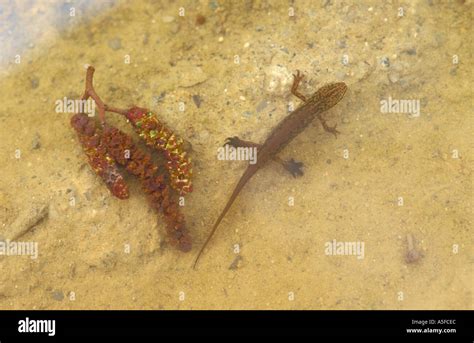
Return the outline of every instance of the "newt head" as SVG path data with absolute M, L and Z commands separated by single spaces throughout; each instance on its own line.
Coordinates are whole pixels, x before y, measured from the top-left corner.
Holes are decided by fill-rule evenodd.
M 308 101 L 309 102 L 319 103 L 323 107 L 323 111 L 328 109 L 334 106 L 343 98 L 346 91 L 348 87 L 344 82 L 337 82 L 333 83 L 327 84 L 323 86 L 314 93 Z

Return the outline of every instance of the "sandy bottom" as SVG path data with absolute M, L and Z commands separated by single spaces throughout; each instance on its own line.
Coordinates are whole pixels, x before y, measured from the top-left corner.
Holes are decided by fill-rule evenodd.
M 37 244 L 38 256 L 0 256 L 0 309 L 472 309 L 472 36 L 472 1 L 454 1 L 447 4 L 435 1 L 410 2 L 401 10 L 394 4 L 297 1 L 292 10 L 286 2 L 248 1 L 238 5 L 213 0 L 183 2 L 184 16 L 179 16 L 179 4 L 173 1 L 135 1 L 106 8 L 97 13 L 79 12 L 64 29 L 54 21 L 43 38 L 2 60 L 0 103 L 0 238 Z M 136 179 L 128 178 L 132 197 L 127 200 L 115 199 L 91 169 L 69 123 L 72 113 L 56 113 L 56 100 L 80 98 L 84 88 L 85 63 L 96 66 L 95 87 L 104 100 L 121 108 L 134 104 L 151 109 L 192 146 L 191 154 L 194 164 L 194 192 L 188 196 L 183 209 L 195 246 L 187 255 L 176 250 L 167 242 L 162 216 L 152 211 Z M 232 207 L 203 256 L 197 270 L 191 268 L 193 260 L 246 166 L 246 161 L 218 161 L 217 150 L 230 135 L 260 143 L 300 100 L 290 95 L 291 75 L 297 68 L 307 75 L 300 91 L 309 95 L 327 82 L 344 81 L 349 87 L 344 99 L 326 115 L 331 125 L 337 123 L 340 134 L 336 140 L 315 121 L 282 152 L 280 157 L 304 162 L 304 176 L 295 179 L 277 164 L 269 164 L 251 180 Z M 4 23 L 0 28 L 3 39 L 13 46 L 10 34 L 37 25 L 34 19 L 49 11 L 65 18 L 65 7 L 26 10 L 11 0 L 1 16 L 17 23 L 13 28 Z M 122 116 L 107 114 L 108 122 L 130 133 L 138 143 L 139 139 Z M 340 249 L 329 255 L 328 246 L 352 243 L 361 250 Z M 403 100 L 413 100 L 410 114 L 392 104 Z M 390 98 L 392 103 L 388 114 L 381 105 Z

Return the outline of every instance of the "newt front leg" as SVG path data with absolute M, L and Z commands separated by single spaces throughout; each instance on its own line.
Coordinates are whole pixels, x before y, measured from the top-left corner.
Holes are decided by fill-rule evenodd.
M 291 89 L 291 93 L 300 99 L 304 102 L 308 101 L 306 97 L 301 93 L 298 90 L 299 86 L 301 82 L 304 77 L 304 74 L 301 74 L 299 70 L 297 70 L 297 73 L 293 75 L 294 80 Z M 333 134 L 337 139 L 337 134 L 341 133 L 336 129 L 337 125 L 332 126 L 328 126 L 325 120 L 321 115 L 322 114 L 318 113 L 317 116 L 318 119 L 321 123 L 325 131 Z

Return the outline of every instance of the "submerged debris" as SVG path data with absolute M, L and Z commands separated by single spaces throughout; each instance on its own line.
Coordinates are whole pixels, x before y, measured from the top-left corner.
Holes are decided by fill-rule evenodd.
M 414 243 L 414 239 L 412 235 L 408 233 L 407 238 L 407 240 L 408 250 L 405 256 L 405 260 L 407 264 L 414 263 L 421 259 L 423 256 L 423 254 L 415 248 Z
M 234 270 L 238 269 L 240 265 L 240 261 L 242 261 L 243 257 L 242 259 L 241 255 L 237 255 L 234 259 L 232 263 L 231 264 L 228 269 L 230 270 Z
M 2 234 L 5 239 L 15 240 L 22 236 L 31 230 L 47 216 L 49 211 L 49 206 L 46 204 L 34 204 L 29 208 L 22 211 L 16 219 Z

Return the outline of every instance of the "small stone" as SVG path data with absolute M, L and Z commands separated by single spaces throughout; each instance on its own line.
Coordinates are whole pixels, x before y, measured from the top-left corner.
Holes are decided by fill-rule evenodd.
M 32 141 L 32 149 L 37 150 L 35 149 L 39 149 L 41 146 L 40 137 L 38 133 L 35 133 L 35 135 Z
M 234 260 L 231 264 L 228 269 L 230 270 L 234 270 L 238 269 L 240 265 L 240 260 L 241 262 L 242 258 L 240 255 L 237 255 Z
M 341 40 L 337 42 L 338 47 L 342 49 L 347 47 L 346 41 L 345 40 Z
M 149 41 L 149 33 L 145 33 L 143 36 L 142 44 L 145 45 L 147 45 Z
M 163 18 L 162 16 L 162 21 L 165 23 L 170 23 L 174 21 L 175 19 L 175 17 L 171 16 L 164 16 Z
M 152 97 L 154 105 L 158 105 L 165 97 L 166 96 L 166 92 L 164 90 L 161 94 L 157 95 L 153 95 Z
M 170 28 L 171 33 L 176 34 L 179 32 L 181 27 L 180 26 L 178 23 L 173 23 L 171 26 L 171 30 Z
M 201 108 L 200 107 L 202 100 L 199 95 L 193 95 L 192 97 L 193 101 L 195 104 L 197 108 Z
M 206 20 L 206 19 L 203 15 L 199 14 L 196 17 L 196 26 L 200 26 L 204 24 L 205 24 Z
M 208 5 L 210 9 L 211 8 L 213 10 L 217 9 L 219 7 L 218 3 L 214 0 L 210 0 Z
M 34 89 L 38 88 L 39 86 L 39 79 L 36 77 L 32 77 L 30 81 L 31 81 L 31 88 Z
M 390 61 L 388 57 L 383 57 L 381 60 L 381 65 L 385 67 L 389 67 L 390 65 Z
M 403 51 L 405 53 L 409 55 L 416 55 L 417 53 L 416 48 L 410 48 L 412 49 L 407 49 Z
M 388 77 L 390 81 L 390 82 L 395 83 L 399 81 L 400 80 L 400 76 L 399 73 L 395 72 L 390 72 L 392 73 L 389 73 Z
M 268 103 L 267 100 L 263 100 L 257 105 L 256 110 L 258 112 L 260 112 L 267 107 Z
M 51 293 L 53 299 L 58 301 L 62 301 L 64 298 L 64 294 L 60 291 L 53 291 L 52 294 Z
M 113 50 L 117 50 L 121 48 L 121 39 L 117 37 L 114 37 L 114 38 L 108 41 L 108 46 Z

